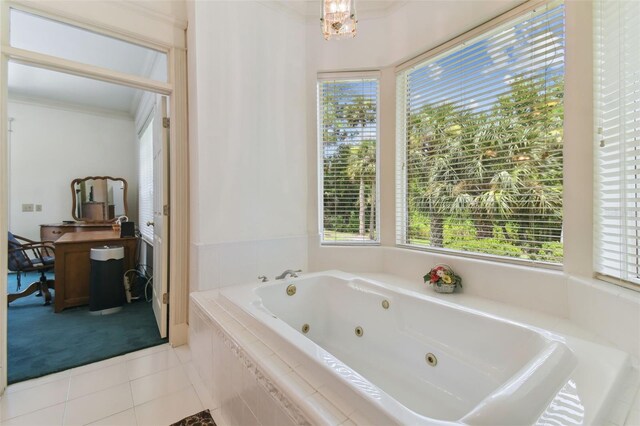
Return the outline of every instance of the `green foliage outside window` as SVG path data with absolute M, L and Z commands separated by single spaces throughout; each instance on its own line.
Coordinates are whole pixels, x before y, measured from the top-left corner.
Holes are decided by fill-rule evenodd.
M 543 80 L 518 78 L 512 81 L 509 92 L 501 96 L 489 111 L 480 112 L 446 103 L 435 105 L 428 104 L 407 118 L 407 175 L 408 220 L 407 243 L 557 263 L 562 262 L 562 193 L 563 83 L 560 77 L 550 83 Z
M 347 80 L 321 83 L 323 90 L 320 101 L 322 125 L 321 132 L 323 151 L 323 241 L 373 241 L 377 240 L 376 217 L 376 161 L 377 115 L 377 80 Z

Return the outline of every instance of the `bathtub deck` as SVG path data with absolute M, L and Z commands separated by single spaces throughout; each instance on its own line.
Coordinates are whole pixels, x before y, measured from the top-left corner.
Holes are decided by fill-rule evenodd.
M 365 424 L 373 422 L 369 416 L 347 398 L 333 390 L 319 378 L 318 374 L 306 365 L 302 365 L 300 358 L 289 352 L 281 343 L 269 337 L 264 337 L 263 330 L 253 324 L 244 311 L 218 298 L 219 294 L 216 290 L 207 292 L 193 294 L 192 299 L 204 312 L 210 312 L 229 334 L 236 336 L 238 341 L 247 347 L 249 352 L 267 372 L 285 379 L 277 384 L 282 387 L 300 393 L 295 399 L 313 418 L 311 423 L 328 424 L 337 424 L 349 420 L 356 424 Z M 579 346 L 580 339 L 610 346 L 605 340 L 585 331 L 564 319 L 505 305 L 500 303 L 461 294 L 441 295 L 429 292 L 432 297 L 440 298 L 494 315 L 566 335 L 569 340 L 575 340 Z M 588 407 L 581 420 L 586 424 L 592 423 L 594 412 L 590 407 L 612 407 L 603 424 L 622 425 L 631 405 L 631 400 L 639 387 L 637 381 L 628 383 L 624 390 L 614 395 L 608 395 L 611 401 L 607 400 L 601 389 L 585 389 L 580 378 L 579 383 L 580 393 L 587 396 L 581 402 Z M 365 277 L 391 283 L 396 286 L 414 291 L 418 290 L 427 291 L 412 283 L 401 280 L 391 276 L 378 274 L 360 274 Z M 305 405 L 312 404 L 316 400 L 320 400 L 319 404 L 325 408 L 321 414 Z M 578 372 L 580 376 L 589 376 L 589 363 Z M 606 380 L 599 385 L 611 386 L 612 380 Z M 611 348 L 612 354 L 618 351 Z

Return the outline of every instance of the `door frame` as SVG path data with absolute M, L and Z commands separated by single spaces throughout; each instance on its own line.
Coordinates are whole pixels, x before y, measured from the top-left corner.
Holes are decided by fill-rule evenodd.
M 156 94 L 153 108 L 152 135 L 153 178 L 154 188 L 152 204 L 153 208 L 153 259 L 152 302 L 154 315 L 161 338 L 167 337 L 168 331 L 168 307 L 163 302 L 163 297 L 168 291 L 168 272 L 161 265 L 167 263 L 169 244 L 169 222 L 164 218 L 163 207 L 171 204 L 168 188 L 169 169 L 168 171 L 169 130 L 164 122 L 168 115 L 168 106 L 166 97 Z M 161 188 L 158 192 L 156 185 L 156 181 Z
M 186 344 L 188 336 L 187 314 L 188 306 L 189 200 L 187 110 L 186 21 L 180 21 L 139 9 L 125 7 L 121 2 L 110 3 L 91 2 L 96 9 L 117 8 L 111 11 L 120 14 L 130 12 L 130 17 L 155 19 L 153 31 L 157 36 L 143 33 L 145 28 L 115 28 L 109 24 L 109 16 L 100 16 L 105 10 L 92 13 L 91 7 L 82 11 L 54 9 L 44 2 L 39 3 L 26 0 L 9 0 L 0 2 L 0 171 L 0 213 L 0 396 L 4 392 L 7 382 L 7 247 L 9 188 L 8 163 L 8 60 L 28 65 L 118 84 L 153 92 L 169 96 L 171 122 L 169 136 L 169 192 L 171 202 L 169 220 L 169 305 L 169 341 L 172 346 Z M 9 11 L 13 8 L 83 28 L 90 31 L 157 50 L 167 54 L 168 79 L 166 83 L 12 47 L 9 43 Z

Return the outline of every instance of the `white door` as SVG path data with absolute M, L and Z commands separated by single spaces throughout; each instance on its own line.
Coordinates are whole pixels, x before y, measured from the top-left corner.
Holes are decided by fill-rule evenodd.
M 167 337 L 168 317 L 168 242 L 169 231 L 168 208 L 169 204 L 168 153 L 169 131 L 167 117 L 167 98 L 163 96 L 157 96 L 155 112 L 153 123 L 153 198 L 154 238 L 153 261 L 153 309 L 160 334 L 162 338 Z

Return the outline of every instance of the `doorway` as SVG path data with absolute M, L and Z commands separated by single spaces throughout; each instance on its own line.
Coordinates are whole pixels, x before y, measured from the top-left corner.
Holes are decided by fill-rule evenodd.
M 52 53 L 56 54 L 56 52 L 44 52 L 45 56 L 29 52 L 28 47 L 22 46 L 19 48 L 7 47 L 3 41 L 3 67 L 6 71 L 6 65 L 8 60 L 12 60 L 21 65 L 33 65 L 39 69 L 45 68 L 54 69 L 65 71 L 64 74 L 71 74 L 92 77 L 102 81 L 110 81 L 122 83 L 128 87 L 133 87 L 139 89 L 153 89 L 154 92 L 161 93 L 166 95 L 172 93 L 172 85 L 144 77 L 124 75 L 121 70 L 112 70 L 105 68 L 104 64 L 98 64 L 98 66 L 103 68 L 98 69 L 94 66 L 88 65 L 78 62 L 78 60 L 86 62 L 83 58 L 64 58 L 63 55 L 58 55 L 62 58 L 50 56 Z M 163 303 L 171 300 L 165 295 L 169 292 L 165 292 L 162 296 Z M 42 203 L 34 202 L 34 211 L 39 204 L 44 211 L 45 208 Z M 1 152 L 3 159 L 7 165 L 5 153 Z M 172 62 L 181 55 L 173 55 Z M 8 118 L 4 108 L 3 113 L 4 118 Z M 3 291 L 6 285 L 6 280 L 1 287 Z M 172 99 L 171 102 L 174 106 L 177 102 Z M 12 129 L 15 133 L 15 120 Z M 163 267 L 168 265 L 168 262 L 164 262 Z M 2 182 L 3 186 L 7 186 L 6 182 Z M 174 325 L 180 321 L 173 321 Z M 2 267 L 6 268 L 4 261 Z M 2 366 L 7 366 L 4 361 Z M 187 160 L 183 156 L 182 161 Z M 19 204 L 30 204 L 28 202 Z M 181 133 L 172 131 L 171 133 Z M 3 135 L 4 140 L 7 135 Z M 178 161 L 180 156 L 176 156 Z M 172 222 L 174 218 L 170 218 Z M 3 374 L 7 371 L 3 370 Z M 1 343 L 6 344 L 6 341 Z M 179 211 L 182 209 L 175 209 Z M 86 30 L 78 29 L 82 31 Z
M 9 67 L 9 91 L 8 110 L 12 125 L 9 143 L 10 153 L 9 232 L 32 241 L 48 241 L 55 253 L 54 267 L 45 274 L 55 283 L 52 305 L 43 307 L 44 298 L 31 293 L 16 299 L 30 283 L 38 281 L 38 272 L 10 271 L 8 277 L 8 384 L 13 383 L 163 343 L 166 339 L 166 319 L 159 330 L 161 308 L 154 302 L 160 299 L 156 273 L 159 263 L 153 259 L 161 255 L 162 233 L 152 231 L 149 239 L 146 224 L 154 221 L 153 207 L 150 217 L 145 217 L 139 205 L 161 203 L 163 181 L 154 181 L 154 171 L 161 176 L 162 167 L 141 168 L 141 164 L 154 164 L 154 139 L 161 140 L 163 129 L 153 125 L 153 118 L 144 131 L 151 143 L 149 151 L 144 150 L 146 139 L 139 136 L 140 117 L 148 115 L 144 108 L 149 104 L 152 112 L 161 109 L 145 99 L 157 99 L 155 94 L 10 62 Z M 88 282 L 93 264 L 88 251 L 80 253 L 84 244 L 71 243 L 67 236 L 76 241 L 81 233 L 82 241 L 110 232 L 114 233 L 109 241 L 96 240 L 88 245 L 123 246 L 127 251 L 125 261 L 127 271 L 120 280 L 128 279 L 129 287 L 125 301 L 124 285 L 120 294 L 121 301 L 95 301 L 93 283 Z M 119 239 L 119 234 L 112 231 L 112 221 L 123 216 L 136 225 L 136 239 Z M 122 311 L 106 316 L 94 314 L 114 308 L 122 304 Z M 24 80 L 32 81 L 27 92 L 18 83 Z M 65 100 L 55 96 L 57 89 L 67 93 Z M 101 96 L 83 97 L 84 91 Z M 22 288 L 17 288 L 18 278 L 22 281 Z M 74 87 L 80 96 L 73 96 Z M 91 296 L 87 306 L 86 296 Z

